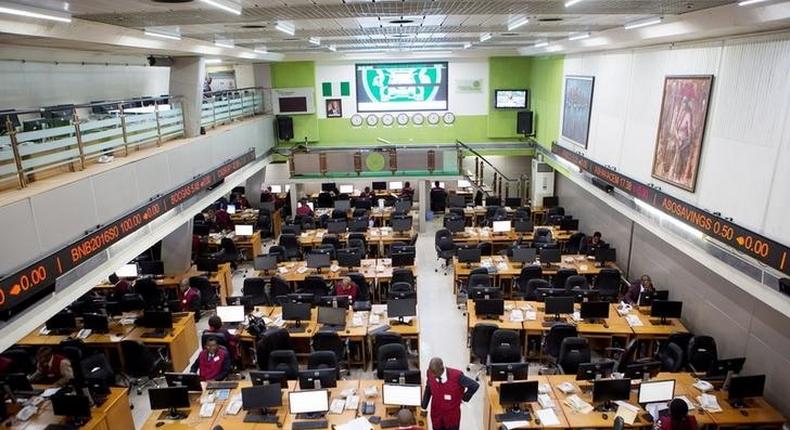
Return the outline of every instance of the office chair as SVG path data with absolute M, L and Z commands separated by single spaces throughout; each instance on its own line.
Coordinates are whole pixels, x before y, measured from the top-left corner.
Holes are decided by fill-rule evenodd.
M 387 292 L 387 297 L 393 299 L 399 299 L 416 298 L 416 291 L 413 286 L 407 282 L 392 282 Z
M 357 208 L 355 207 L 352 212 L 352 218 L 362 220 L 368 221 L 369 215 L 369 209 L 361 208 Z
M 380 346 L 376 352 L 377 360 L 377 379 L 383 379 L 385 370 L 409 370 L 407 350 L 401 343 L 391 343 Z
M 614 420 L 614 421 L 612 429 L 615 430 L 624 430 L 625 426 L 624 419 L 620 416 L 616 416 Z
M 450 262 L 455 255 L 456 251 L 456 246 L 453 241 L 452 233 L 446 229 L 440 229 L 435 234 L 435 241 L 434 243 L 437 256 L 437 260 L 444 260 L 443 264 L 435 269 L 438 274 L 440 267 L 443 271 L 444 275 L 447 275 L 447 270 L 450 266 Z
M 269 353 L 267 370 L 272 371 L 280 371 L 285 373 L 288 380 L 296 380 L 298 377 L 298 362 L 296 354 L 293 350 L 274 350 Z
M 553 288 L 565 288 L 565 284 L 567 279 L 571 276 L 578 275 L 578 272 L 574 269 L 564 268 L 560 268 L 562 269 L 557 270 L 556 274 L 551 278 L 551 283 Z
M 473 288 L 487 288 L 491 287 L 491 279 L 487 273 L 471 273 L 467 281 L 467 288 L 470 293 Z
M 616 362 L 614 369 L 614 371 L 622 373 L 626 370 L 627 366 L 633 363 L 637 354 L 639 344 L 637 339 L 632 339 L 626 344 L 625 348 L 607 348 L 605 349 L 610 357 L 615 358 Z M 648 361 L 652 361 L 652 358 L 647 358 Z
M 341 372 L 339 366 L 338 359 L 334 352 L 330 351 L 313 351 L 308 356 L 307 369 L 336 369 L 336 378 L 341 378 Z
M 345 361 L 348 351 L 348 343 L 339 336 L 337 332 L 331 331 L 321 331 L 317 331 L 311 339 L 311 343 L 313 351 L 327 351 L 332 353 L 339 362 Z
M 525 285 L 518 282 L 518 290 L 513 293 L 514 296 L 522 300 L 533 301 L 537 301 L 538 299 L 536 294 L 536 290 L 540 288 L 544 289 L 546 288 L 550 288 L 549 282 L 544 279 L 540 278 L 535 278 L 527 281 Z
M 277 259 L 277 264 L 286 260 L 286 252 L 285 248 L 279 245 L 273 245 L 269 247 L 268 252 L 269 255 L 275 255 Z
M 83 379 L 87 381 L 99 381 L 109 386 L 115 385 L 115 374 L 108 359 L 104 353 L 94 353 L 82 359 L 79 364 Z
M 412 286 L 416 285 L 415 284 L 415 280 L 414 275 L 411 269 L 400 268 L 393 269 L 391 281 L 392 283 L 399 282 L 405 282 Z
M 662 363 L 662 371 L 667 372 L 680 372 L 684 365 L 684 354 L 682 349 L 676 344 L 670 342 L 664 345 L 657 353 L 655 358 Z
M 296 235 L 288 234 L 281 234 L 279 240 L 278 244 L 285 249 L 285 255 L 286 259 L 291 260 L 295 258 L 297 259 L 301 259 L 302 255 Z
M 161 376 L 166 369 L 170 366 L 164 355 L 164 350 L 160 347 L 155 353 L 147 346 L 140 341 L 132 340 L 124 340 L 120 342 L 121 352 L 125 363 L 124 374 L 129 383 L 129 388 L 135 387 L 138 395 L 142 394 L 143 389 L 151 385 L 155 385 L 154 379 Z
M 479 375 L 486 371 L 486 363 L 488 362 L 489 350 L 491 343 L 491 338 L 494 332 L 498 330 L 498 326 L 494 324 L 477 323 L 473 328 L 469 341 L 472 355 L 478 362 L 478 364 L 471 364 L 467 366 L 467 372 L 471 372 L 476 365 L 478 369 L 474 372 L 475 379 L 479 381 Z
M 214 309 L 219 303 L 219 299 L 216 287 L 210 283 L 209 279 L 203 276 L 194 276 L 189 278 L 189 285 L 199 291 L 201 299 L 200 302 L 202 309 Z
M 7 373 L 18 373 L 31 374 L 35 372 L 37 368 L 35 358 L 31 353 L 24 349 L 18 347 L 14 347 L 3 352 L 0 356 L 10 360 L 10 365 L 6 368 Z
M 318 196 L 316 202 L 316 206 L 319 208 L 334 208 L 334 200 L 329 192 L 321 192 Z
M 212 332 L 208 330 L 203 330 L 201 336 L 201 348 L 204 348 L 206 343 L 210 340 L 216 340 L 217 344 L 223 346 L 229 350 L 229 341 L 223 332 Z
M 465 219 L 464 207 L 451 207 L 448 213 L 445 217 L 445 222 L 446 222 L 448 218 L 447 219 L 448 215 L 451 219 L 461 219 L 461 220 Z
M 352 305 L 353 311 L 370 311 L 372 308 L 371 293 L 371 289 L 364 275 L 358 272 L 351 272 L 346 274 L 357 286 L 357 292 L 358 292 L 356 300 Z
M 367 243 L 366 234 L 363 232 L 351 232 L 348 236 L 349 247 L 354 247 L 350 244 L 352 240 L 357 240 L 362 242 L 363 243 L 362 248 L 363 254 L 367 254 Z
M 598 291 L 601 298 L 611 302 L 615 301 L 618 297 L 620 293 L 621 278 L 621 274 L 619 270 L 611 268 L 602 268 L 596 278 L 595 286 Z
M 287 282 L 283 278 L 278 275 L 271 277 L 270 286 L 270 291 L 268 297 L 268 304 L 271 306 L 277 304 L 277 298 L 286 296 L 291 293 L 291 288 Z
M 144 307 L 141 309 L 156 309 L 160 307 L 164 304 L 164 296 L 162 290 L 157 285 L 153 279 L 149 278 L 139 278 L 134 285 L 134 290 L 142 299 L 144 303 Z M 127 299 L 128 294 L 122 297 L 122 306 L 127 305 L 132 305 L 131 300 L 131 296 Z
M 564 287 L 566 291 L 570 291 L 576 289 L 580 289 L 584 290 L 589 289 L 589 285 L 586 277 L 579 275 L 570 275 L 565 279 Z
M 266 295 L 266 283 L 265 279 L 258 277 L 251 277 L 243 280 L 242 294 L 245 296 L 249 296 L 253 298 L 254 302 L 265 301 L 267 296 Z
M 323 276 L 317 275 L 309 275 L 305 277 L 303 288 L 298 291 L 301 293 L 313 294 L 316 297 L 326 296 L 330 291 L 325 280 Z
M 333 234 L 325 234 L 322 239 L 321 244 L 323 245 L 327 245 L 327 244 L 331 245 L 336 249 L 340 249 L 341 245 L 339 240 L 337 236 Z
M 430 208 L 432 212 L 437 213 L 444 212 L 446 208 L 447 200 L 447 192 L 442 189 L 432 189 L 430 192 Z
M 255 346 L 255 359 L 260 370 L 267 370 L 269 361 L 269 357 L 272 351 L 281 350 L 287 350 L 291 349 L 290 334 L 286 329 L 274 327 L 266 330 L 256 339 Z
M 392 332 L 386 331 L 384 332 L 378 332 L 373 335 L 373 357 L 375 360 L 378 354 L 378 350 L 385 345 L 392 344 L 397 344 L 404 345 L 402 337 L 399 333 Z
M 367 258 L 367 248 L 366 243 L 364 240 L 357 238 L 348 238 L 348 248 L 345 249 L 349 251 L 355 251 L 354 254 L 359 254 L 361 259 Z
M 672 343 L 680 347 L 684 357 L 683 368 L 686 364 L 686 356 L 688 348 L 689 343 L 694 336 L 694 334 L 689 332 L 674 332 L 669 335 L 669 337 L 664 341 L 664 345 Z
M 367 211 L 371 210 L 372 206 L 372 201 L 366 198 L 356 198 L 352 203 L 353 207 L 357 209 L 362 209 Z
M 488 365 L 499 363 L 516 363 L 522 361 L 520 339 L 518 332 L 512 330 L 496 329 L 491 335 L 491 339 L 488 352 Z
M 281 228 L 281 234 L 292 234 L 296 235 L 301 233 L 301 228 L 291 224 L 284 224 Z
M 322 244 L 312 249 L 307 253 L 312 254 L 326 254 L 330 256 L 330 260 L 336 260 L 336 249 L 334 245 L 330 243 Z
M 218 252 L 211 255 L 224 263 L 231 263 L 231 268 L 235 271 L 237 268 L 239 263 L 243 262 L 246 258 L 243 252 L 238 249 L 232 238 L 221 238 L 220 246 L 221 250 Z
M 544 338 L 542 350 L 544 354 L 556 362 L 559 356 L 560 348 L 564 339 L 569 338 L 574 338 L 578 337 L 576 326 L 569 324 L 560 323 L 553 325 Z
M 554 216 L 564 216 L 565 212 L 564 208 L 560 206 L 555 206 L 557 207 L 549 208 L 546 213 L 547 217 Z
M 551 245 L 555 244 L 552 233 L 551 229 L 543 227 L 539 228 L 536 228 L 534 232 L 533 242 L 533 246 L 537 248 L 542 248 Z
M 688 343 L 686 358 L 687 358 L 687 365 L 692 372 L 697 373 L 706 372 L 710 367 L 718 358 L 716 343 L 714 337 L 701 335 L 699 336 L 694 336 Z
M 520 207 L 516 209 L 515 210 L 513 216 L 514 220 L 530 220 L 531 218 L 531 211 L 529 207 Z
M 262 239 L 272 237 L 272 233 L 273 229 L 271 215 L 268 211 L 261 209 L 259 212 L 258 218 L 256 222 L 256 228 L 260 231 L 260 235 Z
M 493 255 L 493 242 L 489 242 L 488 241 L 484 242 L 481 242 L 477 244 L 477 248 L 479 248 L 482 256 L 489 256 Z
M 336 220 L 347 220 L 348 216 L 346 210 L 342 209 L 333 209 L 331 213 L 331 219 Z
M 589 344 L 587 338 L 571 337 L 567 337 L 562 340 L 557 361 L 557 367 L 561 374 L 576 374 L 580 363 L 587 363 L 591 361 L 591 353 Z
M 570 237 L 565 245 L 565 249 L 564 252 L 568 254 L 579 254 L 580 252 L 581 244 L 585 241 L 586 237 L 584 233 L 578 232 L 570 236 Z
M 487 221 L 493 219 L 497 214 L 498 209 L 500 209 L 500 207 L 495 205 L 490 205 L 486 207 L 486 209 L 484 217 Z

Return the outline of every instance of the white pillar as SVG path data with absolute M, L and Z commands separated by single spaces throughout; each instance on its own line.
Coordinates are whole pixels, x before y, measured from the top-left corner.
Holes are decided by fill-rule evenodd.
M 248 178 L 245 184 L 245 197 L 253 208 L 259 208 L 260 206 L 261 189 L 265 176 L 266 166 Z
M 181 96 L 182 107 L 185 121 L 184 128 L 186 137 L 193 137 L 199 135 L 200 131 L 201 113 L 203 94 L 203 85 L 205 74 L 205 61 L 203 57 L 174 57 L 172 66 L 170 68 L 170 94 L 176 96 Z
M 188 270 L 191 264 L 191 256 L 193 229 L 193 221 L 192 220 L 180 226 L 162 239 L 161 252 L 161 257 L 163 262 L 166 275 L 175 275 L 182 274 Z
M 424 233 L 426 230 L 426 213 L 427 205 L 429 204 L 427 196 L 427 191 L 428 181 L 424 180 L 418 180 L 417 183 L 417 195 L 419 202 L 418 211 L 419 233 Z

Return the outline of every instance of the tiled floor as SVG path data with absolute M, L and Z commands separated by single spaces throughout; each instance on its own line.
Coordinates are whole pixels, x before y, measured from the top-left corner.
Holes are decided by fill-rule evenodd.
M 430 359 L 434 357 L 441 357 L 447 366 L 465 370 L 468 363 L 468 350 L 466 346 L 466 319 L 456 307 L 455 298 L 452 293 L 452 272 L 446 276 L 434 270 L 438 266 L 434 246 L 434 232 L 441 227 L 441 220 L 437 219 L 429 223 L 426 232 L 420 235 L 417 244 L 418 289 L 419 305 L 418 309 L 421 327 L 420 340 L 420 368 L 424 372 Z M 478 430 L 483 428 L 483 413 L 484 391 L 481 389 L 470 402 L 462 407 L 462 430 Z M 134 406 L 133 413 L 136 427 L 140 428 L 150 414 L 146 392 L 139 396 L 132 392 L 131 397 Z M 372 372 L 362 372 L 357 370 L 351 372 L 350 378 L 365 379 L 372 379 Z M 243 275 L 239 273 L 233 277 L 235 295 L 240 292 L 243 281 Z M 198 324 L 198 332 L 206 327 L 208 316 L 204 316 Z

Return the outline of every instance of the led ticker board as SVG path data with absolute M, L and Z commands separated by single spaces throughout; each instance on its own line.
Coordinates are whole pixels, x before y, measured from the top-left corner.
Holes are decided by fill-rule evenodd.
M 553 143 L 551 152 L 576 165 L 583 170 L 603 180 L 626 193 L 647 203 L 666 214 L 682 222 L 752 258 L 785 274 L 790 275 L 790 248 L 777 242 L 671 196 L 616 172 L 564 147 Z
M 57 278 L 131 234 L 168 211 L 223 179 L 255 159 L 254 151 L 252 150 L 230 161 L 215 169 L 198 177 L 166 194 L 155 199 L 63 248 L 11 275 L 0 280 L 0 316 L 7 318 L 12 310 L 45 288 L 53 286 Z

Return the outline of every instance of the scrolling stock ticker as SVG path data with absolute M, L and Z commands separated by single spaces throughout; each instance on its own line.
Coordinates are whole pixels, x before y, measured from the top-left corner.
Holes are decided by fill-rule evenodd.
M 54 284 L 57 278 L 144 226 L 165 213 L 241 168 L 255 159 L 254 151 L 252 150 L 232 160 L 213 170 L 196 178 L 191 181 L 127 214 L 76 241 L 18 272 L 4 278 L 0 282 L 0 319 L 8 319 L 11 310 L 39 291 Z
M 552 144 L 552 153 L 576 165 L 585 171 L 605 181 L 615 187 L 647 203 L 670 216 L 687 224 L 707 235 L 785 274 L 790 274 L 790 248 L 740 226 L 668 195 L 644 184 L 635 181 L 557 144 Z

